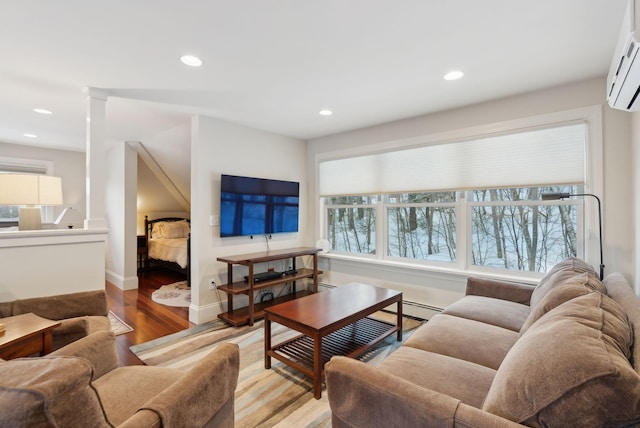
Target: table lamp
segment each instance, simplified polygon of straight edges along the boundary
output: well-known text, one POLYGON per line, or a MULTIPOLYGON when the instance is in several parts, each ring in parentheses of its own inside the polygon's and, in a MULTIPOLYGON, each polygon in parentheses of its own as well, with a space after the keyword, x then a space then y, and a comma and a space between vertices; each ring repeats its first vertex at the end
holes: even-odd
POLYGON ((541 200, 557 200, 566 199, 571 197, 582 196, 588 196, 592 197, 596 199, 598 205, 599 225, 599 234, 600 256, 600 273, 599 271, 601 281, 604 275, 603 253, 602 232, 602 220, 601 201, 596 195, 587 193, 575 194, 571 194, 567 192, 559 192, 555 193, 541 193, 541 200))
POLYGON ((62 199, 61 178, 46 175, 24 174, 5 173, 0 175, 0 205, 20 205, 19 220, 19 230, 37 230, 41 228, 41 205, 62 205, 62 199))

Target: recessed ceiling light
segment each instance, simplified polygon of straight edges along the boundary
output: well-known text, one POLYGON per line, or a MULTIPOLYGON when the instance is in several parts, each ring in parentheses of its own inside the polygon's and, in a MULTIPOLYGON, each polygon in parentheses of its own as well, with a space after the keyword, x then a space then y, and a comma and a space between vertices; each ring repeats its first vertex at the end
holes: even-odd
POLYGON ((33 110, 34 112, 46 115, 51 115, 52 113, 52 111, 46 109, 40 108, 34 108, 33 110))
POLYGON ((444 79, 447 80, 451 81, 452 80, 457 80, 463 77, 464 75, 465 74, 461 71, 457 70, 453 70, 444 75, 444 79))
POLYGON ((180 58, 180 59, 183 63, 189 66, 196 67, 198 67, 202 65, 202 60, 199 58, 195 56, 189 55, 185 55, 180 58))
POLYGON ((37 135, 28 133, 24 133, 23 135, 24 137, 33 138, 37 138, 37 135))
POLYGON ((326 116, 330 116, 334 113, 332 111, 327 109, 322 109, 324 110, 319 111, 319 115, 326 116))

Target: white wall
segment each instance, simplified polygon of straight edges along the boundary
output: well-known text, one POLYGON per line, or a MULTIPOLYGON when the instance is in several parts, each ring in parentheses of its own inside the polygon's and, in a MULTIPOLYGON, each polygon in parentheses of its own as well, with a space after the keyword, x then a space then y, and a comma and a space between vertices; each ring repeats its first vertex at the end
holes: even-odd
MULTIPOLYGON (((628 113, 631 117, 632 139, 633 177, 629 192, 633 195, 637 195, 640 190, 640 113, 628 113)), ((640 275, 637 274, 640 272, 640 233, 635 232, 634 227, 634 261, 636 274, 635 279, 634 286, 636 294, 640 295, 640 275)), ((635 197, 633 202, 634 208, 634 225, 640 225, 640 197, 635 197)))
MULTIPOLYGON (((464 128, 480 128, 497 123, 579 108, 599 106, 603 113, 603 152, 604 189, 601 197, 603 204, 605 274, 616 271, 621 272, 630 280, 635 276, 635 262, 634 257, 634 225, 633 208, 635 196, 628 186, 632 181, 630 118, 628 113, 610 109, 605 102, 605 78, 599 78, 453 110, 445 111, 312 140, 308 142, 307 164, 310 180, 315 180, 316 173, 315 164, 317 156, 327 153, 416 137, 450 132, 464 128)), ((422 304, 443 307, 459 298, 464 292, 465 275, 456 274, 447 275, 425 268, 408 268, 401 266, 377 266, 373 263, 323 258, 322 268, 330 271, 323 276, 323 281, 337 286, 355 280, 400 288, 405 292, 405 298, 415 299, 422 304)), ((318 209, 315 188, 311 186, 310 198, 314 206, 310 211, 310 222, 315 225, 318 209)), ((318 231, 314 229, 314 239, 319 237, 318 231)))
POLYGON ((65 207, 71 207, 76 210, 84 217, 86 213, 86 194, 85 190, 86 174, 85 153, 73 151, 43 148, 5 143, 0 142, 0 156, 38 160, 49 161, 54 163, 54 168, 53 175, 60 177, 62 182, 63 202, 62 206, 54 207, 54 221, 65 207))
MULTIPOLYGON (((248 237, 228 238, 220 239, 219 227, 209 226, 209 215, 219 215, 220 183, 221 174, 227 174, 301 182, 300 204, 301 210, 299 232, 294 234, 275 234, 269 244, 271 249, 287 248, 308 245, 312 242, 306 220, 306 210, 309 205, 309 197, 307 189, 306 146, 302 141, 241 126, 204 116, 195 116, 192 121, 191 171, 192 269, 192 304, 190 310, 190 321, 200 323, 213 319, 220 311, 220 299, 226 312, 226 294, 208 290, 209 279, 214 278, 218 284, 226 283, 226 264, 217 262, 216 258, 225 255, 253 253, 267 250, 264 238, 257 238, 252 240, 248 237)), ((234 299, 234 306, 240 307, 247 304, 241 299, 234 299)), ((244 274, 238 270, 237 277, 244 274)))
MULTIPOLYGON (((153 173, 140 157, 138 157, 137 190, 137 227, 136 231, 138 235, 144 235, 144 220, 147 215, 150 220, 163 217, 181 217, 190 218, 190 213, 184 210, 182 206, 164 186, 153 173)), ((190 167, 186 170, 190 175, 190 167)), ((190 142, 185 143, 190 146, 190 142)))
POLYGON ((0 301, 10 301, 18 299, 71 293, 104 289, 105 281, 105 265, 104 260, 106 229, 57 229, 55 230, 0 232, 0 301))

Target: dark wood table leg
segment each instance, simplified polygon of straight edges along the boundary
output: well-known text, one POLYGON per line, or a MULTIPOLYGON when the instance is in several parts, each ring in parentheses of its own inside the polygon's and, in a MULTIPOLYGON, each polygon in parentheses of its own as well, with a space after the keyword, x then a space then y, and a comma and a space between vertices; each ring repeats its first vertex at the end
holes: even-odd
POLYGON ((314 365, 313 384, 314 382, 313 390, 315 399, 320 399, 322 391, 322 374, 323 370, 322 361, 322 337, 318 335, 315 335, 314 340, 314 365))
MULTIPOLYGON (((227 312, 228 314, 232 314, 233 310, 233 294, 229 293, 227 295, 227 312)), ((233 275, 232 268, 233 264, 227 263, 227 284, 230 284, 229 285, 233 283, 233 275)))
POLYGON ((269 352, 271 349, 271 322, 268 317, 268 314, 265 314, 264 321, 264 335, 265 349, 265 369, 271 369, 271 357, 269 356, 269 352))
POLYGON ((248 273, 249 277, 248 279, 249 285, 249 292, 248 297, 249 301, 247 309, 248 309, 248 323, 250 327, 254 325, 254 269, 253 263, 250 263, 248 267, 249 271, 248 273))
POLYGON ((397 324, 398 328, 397 337, 397 341, 401 341, 403 333, 402 328, 403 324, 402 299, 400 299, 397 304, 397 324))
POLYGON ((52 332, 50 331, 45 331, 43 334, 42 340, 43 342, 41 355, 46 355, 52 352, 53 348, 52 339, 52 332))

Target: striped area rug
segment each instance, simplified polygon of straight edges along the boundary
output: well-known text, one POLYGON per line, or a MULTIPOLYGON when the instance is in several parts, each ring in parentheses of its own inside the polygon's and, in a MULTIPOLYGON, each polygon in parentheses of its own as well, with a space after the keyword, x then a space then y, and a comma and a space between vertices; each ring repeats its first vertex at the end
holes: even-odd
MULTIPOLYGON (((235 427, 331 427, 331 414, 325 389, 321 400, 315 400, 312 393, 313 385, 309 378, 273 358, 271 370, 264 369, 264 339, 263 322, 256 322, 254 326, 230 327, 219 319, 193 328, 129 348, 146 364, 188 370, 207 354, 215 349, 219 343, 229 342, 238 344, 240 349, 240 369, 239 380, 235 398, 235 427)), ((377 365, 400 345, 393 335, 384 341, 375 349, 358 358, 370 364, 377 365)), ((272 327, 273 343, 279 343, 300 334, 273 322, 272 327)), ((423 322, 405 318, 403 322, 404 340, 408 337, 411 331, 423 322)), ((376 313, 375 318, 395 318, 394 314, 376 313)))

